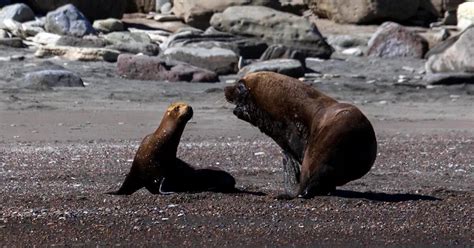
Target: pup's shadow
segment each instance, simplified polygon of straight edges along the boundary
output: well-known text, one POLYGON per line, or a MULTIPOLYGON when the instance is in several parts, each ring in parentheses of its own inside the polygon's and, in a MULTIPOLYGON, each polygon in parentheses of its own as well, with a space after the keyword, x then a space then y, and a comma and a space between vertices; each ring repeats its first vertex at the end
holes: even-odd
POLYGON ((337 190, 330 195, 335 196, 346 198, 359 199, 365 199, 373 201, 386 202, 395 202, 416 201, 438 201, 442 200, 442 199, 427 195, 415 194, 390 194, 386 193, 368 192, 359 192, 347 190, 337 190))

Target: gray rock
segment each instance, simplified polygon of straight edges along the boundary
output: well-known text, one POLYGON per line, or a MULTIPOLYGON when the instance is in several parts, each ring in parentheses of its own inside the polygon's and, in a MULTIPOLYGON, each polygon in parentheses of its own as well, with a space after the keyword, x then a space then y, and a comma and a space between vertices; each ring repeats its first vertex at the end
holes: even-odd
MULTIPOLYGON (((276 44, 274 45, 270 45, 260 58, 263 61, 267 60, 280 59, 295 59, 300 61, 304 66, 305 64, 306 58, 317 57, 321 57, 320 51, 312 49, 308 49, 305 47, 294 47, 276 44)), ((327 58, 326 56, 322 58, 327 58)))
POLYGON ((428 49, 428 42, 422 37, 413 31, 408 30, 407 28, 392 22, 384 22, 377 30, 370 39, 368 46, 367 55, 386 58, 401 57, 423 58, 428 49))
POLYGON ((474 73, 433 73, 435 74, 427 73, 429 74, 425 75, 424 80, 427 84, 434 85, 445 85, 464 84, 474 84, 474 73))
POLYGON ((145 33, 118 32, 113 32, 103 36, 111 45, 108 46, 108 48, 118 50, 123 52, 136 54, 138 53, 142 53, 146 55, 155 55, 159 54, 160 50, 158 45, 152 42, 151 38, 145 33))
POLYGON ((474 26, 467 29, 459 36, 448 39, 445 44, 443 44, 439 47, 437 52, 433 52, 425 65, 427 72, 436 73, 452 72, 463 73, 463 72, 470 73, 474 73, 474 26))
POLYGON ((363 38, 356 37, 349 35, 328 35, 326 40, 329 44, 337 50, 340 51, 350 48, 358 47, 367 45, 368 40, 367 40, 363 38))
POLYGON ((317 16, 330 19, 340 23, 355 23, 359 24, 364 23, 370 23, 378 21, 386 21, 390 20, 397 21, 405 21, 415 16, 420 6, 420 0, 399 0, 395 1, 391 0, 360 0, 356 1, 332 0, 309 0, 309 7, 317 16))
POLYGON ((22 23, 19 22, 12 19, 3 19, 5 20, 0 20, 0 29, 2 29, 6 30, 14 36, 18 37, 22 37, 22 38, 26 37, 23 27, 22 23))
POLYGON ((117 72, 120 76, 132 79, 147 80, 167 80, 173 82, 179 81, 196 82, 217 82, 218 78, 217 74, 211 71, 193 66, 188 64, 176 61, 168 60, 157 57, 153 57, 142 55, 133 55, 123 54, 119 56, 117 64, 117 72))
POLYGON ((167 14, 173 13, 172 12, 172 7, 173 7, 171 3, 169 2, 164 4, 163 4, 160 9, 160 13, 167 14))
POLYGON ((17 3, 19 4, 15 4, 6 6, 0 10, 0 20, 7 19, 11 19, 19 22, 23 22, 33 20, 35 17, 34 13, 31 8, 27 6, 28 5, 21 3, 17 3))
POLYGON ((84 87, 84 83, 80 77, 74 73, 66 70, 44 70, 42 71, 38 71, 29 73, 25 75, 24 80, 26 86, 24 87, 40 90, 50 89, 54 87, 84 87))
POLYGON ((282 45, 302 55, 306 53, 308 57, 329 58, 333 51, 330 45, 328 45, 314 24, 312 24, 306 19, 300 16, 282 12, 265 7, 259 6, 236 6, 227 8, 223 13, 213 15, 211 21, 211 25, 218 30, 228 32, 237 35, 259 38, 270 44, 275 44, 282 45))
POLYGON ((201 29, 205 29, 210 26, 209 21, 214 13, 222 12, 228 8, 232 6, 251 5, 259 5, 277 8, 280 6, 279 2, 274 0, 174 0, 173 12, 179 17, 183 19, 187 24, 201 29))
POLYGON ((166 57, 172 60, 176 60, 185 62, 192 65, 213 71, 220 75, 230 74, 237 72, 237 66, 239 57, 231 50, 217 47, 209 48, 187 47, 173 47, 165 50, 163 54, 166 57))
POLYGON ((48 45, 48 44, 52 45, 56 44, 61 37, 60 35, 46 32, 40 32, 33 37, 32 41, 38 44, 43 45, 48 45))
POLYGON ((92 21, 94 20, 112 18, 116 18, 120 19, 125 11, 127 5, 130 0, 21 0, 33 9, 36 13, 45 14, 67 4, 74 4, 87 18, 87 19, 92 21))
POLYGON ((172 35, 161 45, 162 49, 166 50, 166 48, 175 47, 196 47, 209 48, 216 47, 233 50, 238 56, 242 56, 246 59, 258 59, 268 47, 266 43, 257 39, 238 36, 218 31, 210 31, 206 30, 206 32, 198 31, 190 31, 182 32, 172 35))
POLYGON ((105 39, 94 36, 85 36, 81 38, 76 37, 72 36, 61 36, 55 43, 51 43, 53 44, 61 46, 83 47, 96 47, 94 48, 106 47, 108 43, 105 39))
POLYGON ((57 34, 63 35, 67 35, 80 37, 91 34, 96 34, 96 32, 89 21, 87 19, 75 6, 71 4, 67 4, 59 8, 54 11, 48 13, 46 17, 45 27, 46 31, 57 34))
POLYGON ((23 28, 24 31, 27 36, 34 36, 38 34, 39 33, 45 32, 44 27, 44 20, 40 19, 36 20, 25 22, 22 24, 23 28))
POLYGON ((122 22, 122 21, 119 20, 114 18, 109 18, 107 19, 94 21, 93 26, 96 30, 105 33, 115 32, 118 31, 122 31, 124 30, 124 26, 122 22))
POLYGON ((6 46, 10 47, 21 48, 25 47, 24 43, 23 43, 22 39, 18 38, 0 38, 0 46, 6 46))
POLYGON ((169 3, 171 3, 170 0, 156 0, 155 3, 155 11, 159 13, 161 13, 161 7, 166 4, 169 3))
POLYGON ((239 77, 242 77, 249 73, 261 71, 270 71, 278 73, 297 78, 304 76, 305 70, 303 66, 300 61, 292 59, 274 59, 276 60, 271 60, 253 63, 242 68, 238 73, 239 77))

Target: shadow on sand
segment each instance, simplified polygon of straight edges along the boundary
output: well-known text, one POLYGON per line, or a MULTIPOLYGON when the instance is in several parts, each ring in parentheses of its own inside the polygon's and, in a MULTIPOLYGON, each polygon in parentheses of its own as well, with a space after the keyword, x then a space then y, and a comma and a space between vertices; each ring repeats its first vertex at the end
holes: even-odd
POLYGON ((438 201, 443 200, 432 196, 416 194, 390 194, 386 193, 366 192, 359 192, 347 190, 337 190, 330 195, 335 196, 346 198, 352 198, 365 199, 373 201, 388 202, 394 202, 415 201, 438 201))

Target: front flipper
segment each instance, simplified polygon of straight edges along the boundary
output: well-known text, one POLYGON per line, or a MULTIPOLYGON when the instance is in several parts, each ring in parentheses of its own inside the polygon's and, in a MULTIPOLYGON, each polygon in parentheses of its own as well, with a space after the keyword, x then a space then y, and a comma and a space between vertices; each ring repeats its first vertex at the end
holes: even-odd
POLYGON ((278 197, 278 199, 283 199, 294 198, 298 189, 298 185, 300 180, 300 164, 292 155, 287 152, 283 150, 282 152, 283 154, 283 160, 282 158, 283 165, 284 175, 284 180, 285 194, 278 197))

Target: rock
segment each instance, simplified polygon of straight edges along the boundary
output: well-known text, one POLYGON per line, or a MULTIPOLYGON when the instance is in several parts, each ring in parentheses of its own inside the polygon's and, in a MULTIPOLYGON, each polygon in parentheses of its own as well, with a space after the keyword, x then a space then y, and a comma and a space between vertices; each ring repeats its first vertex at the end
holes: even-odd
POLYGON ((359 0, 355 1, 333 0, 309 0, 309 7, 314 13, 320 17, 328 18, 339 23, 352 23, 356 24, 369 23, 380 21, 388 20, 402 22, 408 20, 416 15, 422 0, 399 0, 395 1, 391 0, 359 0))
POLYGON ((84 83, 80 77, 74 73, 66 70, 43 70, 29 73, 25 75, 24 80, 27 83, 26 88, 41 89, 50 89, 54 87, 84 87, 84 83))
POLYGON ((231 6, 252 5, 259 5, 277 8, 279 5, 279 1, 269 0, 218 0, 220 1, 212 0, 174 0, 173 12, 179 17, 183 19, 186 23, 194 27, 202 29, 206 29, 209 25, 209 21, 214 13, 222 12, 231 6))
POLYGON ((26 46, 23 43, 22 39, 18 38, 0 38, 0 46, 7 46, 9 47, 22 48, 26 46))
POLYGON ((160 13, 166 14, 170 14, 172 13, 172 9, 173 7, 171 3, 169 2, 164 4, 163 4, 160 9, 160 13))
POLYGON ((39 14, 45 14, 67 4, 72 4, 78 8, 87 18, 87 19, 92 21, 94 20, 112 18, 116 18, 120 19, 125 11, 128 0, 22 0, 24 2, 39 14))
POLYGON ((132 79, 149 80, 166 80, 174 82, 178 81, 199 82, 217 82, 218 78, 217 74, 211 71, 193 66, 185 63, 170 60, 166 60, 158 57, 153 57, 142 55, 129 55, 123 54, 119 56, 117 64, 117 72, 120 76, 132 79))
POLYGON ((351 47, 353 48, 344 49, 341 53, 345 55, 356 56, 363 56, 364 54, 363 50, 361 49, 363 48, 357 47, 351 47))
POLYGON ((27 36, 34 36, 38 34, 39 33, 45 32, 44 27, 44 22, 38 19, 39 20, 35 20, 22 23, 22 25, 24 32, 27 36))
POLYGON ((369 41, 367 55, 386 58, 401 57, 423 58, 428 49, 428 42, 422 37, 416 33, 396 23, 390 22, 385 22, 378 28, 369 41))
POLYGON ((177 21, 181 21, 182 20, 178 17, 174 15, 170 14, 157 14, 152 18, 156 21, 161 22, 177 21))
MULTIPOLYGON (((282 12, 261 6, 236 6, 227 8, 223 13, 215 14, 211 20, 211 25, 218 30, 223 31, 237 35, 249 37, 256 37, 270 44, 277 44, 285 47, 293 53, 298 53, 300 56, 325 58, 329 58, 333 50, 326 42, 316 27, 303 17, 287 13, 282 12)), ((290 59, 295 56, 289 56, 290 59)))
POLYGON ((32 41, 39 44, 44 45, 52 44, 56 44, 61 37, 60 35, 44 32, 40 32, 42 33, 39 33, 33 37, 32 41))
POLYGON ((162 30, 145 30, 132 28, 128 28, 129 32, 134 33, 142 33, 148 35, 152 42, 159 44, 159 43, 163 43, 167 41, 171 34, 170 32, 162 30))
POLYGON ((17 3, 19 4, 15 4, 6 6, 0 10, 0 20, 9 19, 11 19, 20 22, 24 22, 32 20, 36 19, 33 10, 25 4, 21 3, 17 3))
POLYGON ((2 21, 0 21, 0 28, 8 31, 14 36, 24 38, 26 37, 25 31, 24 31, 22 23, 16 21, 12 19, 5 19, 2 21))
POLYGON ((159 13, 161 13, 161 7, 166 4, 169 3, 171 4, 171 1, 169 0, 156 0, 155 3, 155 11, 159 13))
POLYGON ((264 61, 253 63, 242 68, 238 73, 239 77, 242 77, 249 73, 261 71, 270 71, 278 73, 297 78, 304 76, 305 70, 303 66, 300 61, 292 59, 276 59, 272 60, 264 61))
POLYGON ((242 56, 246 59, 258 59, 268 47, 265 43, 254 38, 248 38, 221 32, 183 31, 170 36, 160 47, 164 50, 171 47, 194 47, 211 48, 216 47, 233 50, 238 56, 242 56))
POLYGON ((341 51, 350 48, 358 47, 367 45, 368 40, 364 39, 365 38, 360 38, 349 35, 328 35, 326 40, 328 44, 335 48, 337 51, 341 51))
POLYGON ((82 38, 80 38, 72 36, 62 36, 54 43, 49 43, 55 45, 62 46, 83 47, 93 47, 97 48, 104 47, 108 45, 107 41, 105 39, 94 36, 85 36, 82 38))
POLYGON ((66 59, 77 61, 99 61, 116 62, 117 58, 120 53, 119 51, 103 48, 83 48, 64 46, 50 46, 45 46, 39 47, 35 54, 35 56, 40 58, 56 56, 60 56, 66 59))
POLYGON ((10 38, 12 36, 9 34, 10 33, 2 29, 0 29, 0 39, 6 38, 10 38))
POLYGON ((159 45, 152 42, 151 38, 145 33, 118 32, 114 32, 106 35, 103 37, 111 44, 107 47, 124 52, 136 54, 141 53, 148 55, 156 55, 160 52, 159 45))
POLYGON ((237 72, 238 57, 232 50, 228 49, 214 47, 212 48, 184 47, 170 47, 163 52, 164 56, 172 60, 176 60, 184 62, 199 67, 213 71, 220 75, 229 74, 237 72))
POLYGON ((91 34, 95 34, 96 32, 89 21, 87 19, 73 4, 68 4, 48 13, 46 17, 45 28, 47 32, 63 35, 67 35, 81 37, 85 35, 91 34))
POLYGON ((159 30, 163 30, 168 31, 173 33, 182 28, 189 27, 189 26, 185 24, 181 21, 158 22, 154 20, 147 19, 146 17, 138 17, 134 15, 125 14, 123 19, 122 20, 122 21, 126 26, 131 27, 135 27, 140 29, 159 30))
POLYGON ((432 73, 457 72, 458 73, 474 73, 474 26, 467 29, 459 36, 450 38, 438 49, 437 53, 432 53, 425 65, 427 72, 432 73))
POLYGON ((119 20, 114 18, 109 18, 107 19, 94 21, 93 26, 93 28, 100 32, 107 33, 118 31, 124 31, 124 27, 123 23, 119 20))
POLYGON ((466 2, 461 4, 460 4, 457 10, 458 29, 463 30, 474 24, 474 2, 466 2))
POLYGON ((423 80, 428 84, 433 85, 443 85, 464 84, 474 84, 474 73, 436 73, 432 74, 430 73, 426 75, 425 76, 423 80))

